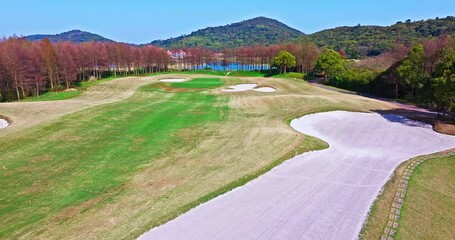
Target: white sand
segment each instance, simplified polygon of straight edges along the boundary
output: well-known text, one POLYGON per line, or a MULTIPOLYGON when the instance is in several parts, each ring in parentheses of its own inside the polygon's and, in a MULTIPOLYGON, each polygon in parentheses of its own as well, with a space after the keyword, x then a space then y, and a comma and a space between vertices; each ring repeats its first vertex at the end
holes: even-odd
POLYGON ((254 89, 257 85, 258 84, 241 84, 237 85, 229 86, 228 89, 224 89, 221 91, 230 92, 239 92, 246 91, 254 89))
POLYGON ((255 91, 263 92, 267 93, 276 92, 276 89, 271 87, 259 87, 261 88, 257 88, 251 89, 255 91))
POLYGON ((292 121, 291 126, 298 131, 319 137, 330 144, 329 149, 307 153, 289 160, 249 183, 199 206, 177 218, 142 235, 140 239, 302 239, 356 239, 372 203, 398 164, 415 156, 436 152, 455 147, 455 137, 439 134, 433 131, 430 126, 392 115, 382 115, 371 113, 356 113, 335 111, 308 115, 292 121))
POLYGON ((256 88, 258 84, 241 84, 237 85, 230 86, 226 89, 221 90, 223 91, 228 92, 237 92, 250 91, 250 90, 268 93, 275 92, 276 92, 276 89, 271 87, 262 87, 256 88))
POLYGON ((175 79, 160 79, 160 82, 166 82, 170 83, 177 82, 183 82, 187 80, 183 78, 177 78, 175 79))
POLYGON ((0 119, 0 130, 2 128, 6 128, 9 124, 6 120, 2 119, 0 119))

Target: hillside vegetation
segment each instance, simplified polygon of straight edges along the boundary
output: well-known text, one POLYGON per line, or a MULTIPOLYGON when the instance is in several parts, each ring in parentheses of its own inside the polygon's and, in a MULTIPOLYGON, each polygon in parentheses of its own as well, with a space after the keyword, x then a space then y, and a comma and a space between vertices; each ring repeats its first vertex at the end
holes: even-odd
POLYGON ((24 38, 30 41, 39 41, 44 39, 47 38, 52 42, 68 42, 79 43, 95 41, 102 42, 114 42, 113 40, 100 36, 100 35, 84 31, 78 30, 72 30, 70 31, 54 35, 50 34, 40 34, 27 36, 24 38))
POLYGON ((391 26, 384 27, 380 26, 361 26, 347 27, 347 26, 324 30, 302 37, 300 41, 309 41, 314 43, 320 47, 326 47, 332 49, 344 49, 352 57, 359 57, 367 55, 376 55, 392 48, 394 43, 399 41, 405 44, 411 44, 419 42, 422 38, 433 38, 445 34, 455 33, 455 17, 449 17, 425 20, 412 22, 409 20, 405 22, 399 22, 391 26))
MULTIPOLYGON (((276 44, 310 42, 322 47, 338 50, 343 49, 350 58, 360 58, 377 55, 393 48, 394 43, 399 42, 407 45, 414 44, 426 38, 434 38, 444 34, 450 34, 455 33, 455 17, 449 15, 448 17, 416 21, 407 20, 390 26, 346 26, 323 30, 312 34, 305 34, 274 19, 263 17, 259 17, 223 26, 209 27, 195 31, 187 35, 161 40, 153 40, 150 44, 169 49, 175 49, 195 47, 203 47, 213 50, 221 50, 247 46, 262 45, 266 46, 276 44)), ((38 41, 48 37, 52 42, 65 41, 77 43, 96 41, 101 42, 111 42, 113 41, 96 34, 77 30, 54 35, 36 35, 26 36, 25 39, 32 41, 38 41)))
POLYGON ((258 17, 252 19, 224 26, 214 27, 210 27, 196 31, 188 35, 184 35, 176 38, 172 38, 165 40, 159 40, 151 42, 151 44, 167 48, 174 48, 197 47, 203 46, 213 50, 217 50, 237 47, 241 46, 266 45, 289 42, 305 34, 297 30, 292 28, 276 20, 264 17, 258 17))

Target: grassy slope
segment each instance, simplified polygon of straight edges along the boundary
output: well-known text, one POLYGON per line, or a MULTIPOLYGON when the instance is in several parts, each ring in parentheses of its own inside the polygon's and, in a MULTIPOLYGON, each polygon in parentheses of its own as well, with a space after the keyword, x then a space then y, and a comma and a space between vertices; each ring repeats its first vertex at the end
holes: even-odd
MULTIPOLYGON (((32 128, 13 135, 8 135, 0 141, 1 186, 0 209, 2 230, 0 237, 17 237, 29 234, 37 238, 131 238, 184 212, 198 204, 246 182, 296 154, 325 146, 323 142, 295 133, 283 120, 303 114, 337 109, 352 110, 362 110, 384 108, 382 104, 375 101, 315 88, 301 81, 257 78, 246 78, 241 81, 261 83, 278 89, 278 93, 243 93, 229 94, 210 89, 212 94, 203 91, 191 92, 160 92, 152 86, 145 86, 131 98, 120 102, 89 108, 64 117, 45 126, 32 128)), ((114 83, 119 84, 133 79, 122 79, 114 83)))
POLYGON ((453 183, 455 183, 455 156, 440 158, 428 160, 417 167, 410 180, 401 216, 400 225, 398 229, 396 239, 455 239, 454 225, 455 221, 455 210, 454 206, 455 192, 455 187, 453 183))
POLYGON ((50 91, 44 93, 39 96, 35 96, 24 99, 23 102, 44 101, 63 100, 78 97, 82 92, 87 90, 88 88, 98 84, 112 80, 121 77, 106 77, 108 78, 103 78, 97 81, 86 82, 82 82, 77 86, 76 90, 72 91, 65 92, 65 91, 54 92, 50 91))

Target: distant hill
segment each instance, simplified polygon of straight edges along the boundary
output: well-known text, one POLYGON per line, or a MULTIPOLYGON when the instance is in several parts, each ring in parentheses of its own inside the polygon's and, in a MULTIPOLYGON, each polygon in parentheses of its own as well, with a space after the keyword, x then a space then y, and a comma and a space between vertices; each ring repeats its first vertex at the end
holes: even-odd
MULTIPOLYGON (((408 20, 404 22, 398 22, 391 26, 346 26, 329 29, 306 35, 298 30, 292 28, 276 20, 264 17, 259 17, 219 27, 210 27, 192 32, 191 34, 165 40, 152 41, 151 44, 165 48, 204 47, 214 50, 228 49, 243 46, 279 44, 293 42, 311 42, 321 47, 325 47, 337 50, 344 49, 351 58, 359 58, 369 55, 376 55, 392 48, 393 42, 400 41, 406 44, 417 42, 424 38, 433 38, 443 34, 455 34, 455 17, 450 17, 416 21, 408 20)), ((67 41, 78 43, 91 41, 108 42, 113 41, 99 35, 78 30, 71 31, 54 35, 32 35, 24 38, 35 41, 47 38, 54 42, 61 41, 67 41)))
POLYGON ((397 40, 407 44, 417 42, 424 38, 431 38, 436 37, 442 34, 451 34, 455 33, 455 17, 446 17, 412 22, 408 20, 404 22, 398 22, 394 25, 385 27, 379 26, 368 26, 340 27, 321 31, 301 37, 300 41, 310 41, 321 47, 326 47, 334 49, 345 49, 351 56, 356 54, 365 55, 365 53, 369 55, 375 55, 380 53, 387 49, 390 49, 393 43, 397 40))
POLYGON ((51 41, 54 42, 64 41, 67 42, 80 43, 93 41, 106 42, 114 42, 111 40, 103 37, 99 35, 79 30, 74 30, 62 33, 53 35, 46 35, 40 34, 27 36, 24 38, 30 41, 38 41, 47 38, 51 41))
POLYGON ((257 45, 259 44, 266 45, 289 42, 298 38, 304 35, 303 33, 284 24, 276 20, 264 17, 259 17, 248 20, 219 27, 210 27, 193 32, 191 34, 165 40, 159 40, 151 42, 150 44, 166 48, 173 48, 194 47, 203 46, 215 50, 245 46, 257 45))

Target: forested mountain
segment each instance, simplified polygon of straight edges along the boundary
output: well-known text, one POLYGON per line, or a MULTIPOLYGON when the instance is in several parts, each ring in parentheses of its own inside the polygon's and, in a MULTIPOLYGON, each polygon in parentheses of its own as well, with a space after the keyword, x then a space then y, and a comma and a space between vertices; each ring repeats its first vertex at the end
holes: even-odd
POLYGON ((191 34, 165 40, 157 40, 150 43, 153 45, 169 48, 198 47, 201 46, 209 48, 213 50, 217 50, 242 46, 263 45, 268 45, 280 43, 290 42, 305 34, 284 24, 276 20, 264 17, 258 17, 252 19, 228 25, 216 27, 210 27, 196 31, 191 34))
POLYGON ((410 19, 404 22, 398 22, 391 26, 386 27, 376 26, 367 26, 341 27, 320 31, 313 34, 302 37, 300 41, 309 41, 314 43, 320 47, 325 47, 338 50, 343 49, 347 52, 350 57, 361 57, 367 55, 376 55, 392 48, 393 44, 397 41, 406 44, 412 44, 418 42, 424 38, 433 38, 443 34, 448 34, 455 33, 455 17, 446 17, 412 22, 410 19))
MULTIPOLYGON (((210 27, 196 31, 191 34, 165 40, 153 40, 150 44, 165 48, 205 47, 214 50, 230 49, 243 46, 266 45, 300 42, 311 42, 320 47, 325 47, 336 50, 343 49, 350 58, 360 58, 377 55, 391 49, 396 42, 408 45, 416 43, 425 38, 433 38, 443 34, 455 34, 455 17, 450 17, 416 21, 408 20, 404 22, 398 22, 391 26, 347 26, 324 30, 307 35, 276 20, 264 17, 259 17, 237 23, 216 27, 210 27)), ((24 37, 28 40, 33 41, 49 38, 52 42, 63 41, 78 43, 94 41, 105 42, 113 41, 96 34, 77 30, 54 35, 33 35, 24 37)))
POLYGON ((67 42, 80 43, 93 41, 104 42, 114 42, 111 40, 96 34, 79 30, 74 30, 62 33, 53 35, 46 35, 40 34, 27 36, 24 38, 30 41, 38 41, 47 38, 51 41, 54 42, 67 42))
POLYGON ((455 17, 438 18, 434 19, 415 21, 408 20, 404 22, 398 22, 391 26, 361 26, 361 25, 350 27, 347 26, 324 30, 311 34, 306 35, 298 30, 293 29, 278 21, 269 18, 259 17, 241 22, 219 27, 211 27, 193 32, 191 34, 165 40, 159 40, 151 42, 151 44, 166 48, 179 48, 203 46, 213 50, 255 45, 269 45, 278 43, 299 42, 310 42, 314 43, 318 46, 337 50, 344 49, 350 58, 361 58, 365 56, 377 55, 387 50, 392 49, 393 45, 397 41, 404 44, 412 44, 418 42, 424 38, 431 38, 436 37, 442 34, 448 34, 455 33, 455 17))

